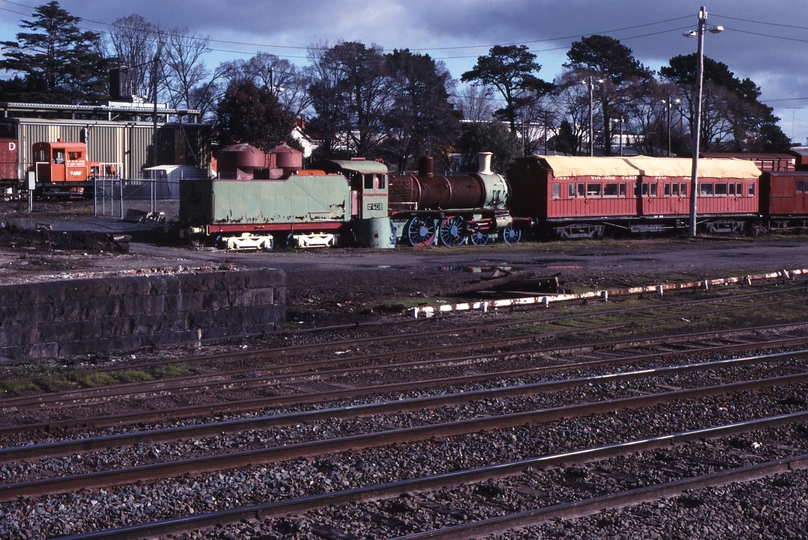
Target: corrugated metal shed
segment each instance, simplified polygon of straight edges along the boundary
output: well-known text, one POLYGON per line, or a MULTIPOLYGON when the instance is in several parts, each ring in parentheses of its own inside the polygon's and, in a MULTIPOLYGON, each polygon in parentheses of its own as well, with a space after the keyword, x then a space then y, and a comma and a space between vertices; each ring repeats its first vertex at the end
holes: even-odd
POLYGON ((31 149, 34 143, 56 141, 59 137, 66 141, 79 141, 88 143, 88 157, 93 161, 114 164, 125 178, 139 178, 144 176, 143 169, 154 165, 192 165, 207 170, 210 163, 210 126, 206 124, 182 123, 158 123, 155 140, 154 124, 147 122, 127 122, 21 118, 14 120, 18 123, 19 163, 20 178, 24 178, 24 172, 32 162, 31 149))

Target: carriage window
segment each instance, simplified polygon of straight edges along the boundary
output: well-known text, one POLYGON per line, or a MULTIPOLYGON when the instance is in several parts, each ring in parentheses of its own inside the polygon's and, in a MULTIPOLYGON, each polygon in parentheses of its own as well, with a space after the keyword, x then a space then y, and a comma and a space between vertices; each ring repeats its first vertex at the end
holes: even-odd
POLYGON ((642 196, 647 196, 648 194, 648 183, 642 183, 642 196))
POLYGON ((386 185, 386 175, 382 174, 378 175, 378 189, 385 189, 386 185))
POLYGON ((619 196, 624 197, 626 196, 626 184, 624 183, 620 183, 619 186, 619 196))
POLYGON ((657 185, 656 183, 652 183, 651 185, 650 183, 650 196, 652 197, 656 197, 657 195, 657 185))
POLYGON ((734 183, 730 183, 728 187, 729 187, 729 195, 735 195, 736 191, 735 190, 735 185, 734 183))
POLYGON ((715 195, 720 196, 726 196, 727 194, 727 184, 721 183, 716 183, 715 186, 715 195))
POLYGON ((608 183, 604 185, 604 193, 603 191, 604 196, 609 196, 616 197, 618 194, 618 184, 614 183, 608 183))
POLYGON ((743 194, 743 184, 741 183, 737 183, 736 186, 736 193, 738 196, 742 196, 743 194))
POLYGON ((796 192, 804 192, 804 185, 803 180, 797 180, 796 183, 796 192))
POLYGON ((672 186, 672 195, 677 196, 678 196, 679 192, 679 184, 677 183, 673 183, 672 186))
POLYGON ((587 196, 593 197, 602 195, 601 194, 601 188, 602 188, 601 184, 597 184, 591 183, 592 184, 587 184, 587 196))
POLYGON ((664 196, 670 196, 671 194, 671 184, 669 183, 665 183, 664 186, 664 196))
POLYGON ((569 185, 568 183, 568 194, 569 198, 574 198, 575 196, 575 185, 574 183, 570 183, 569 185))
POLYGON ((585 195, 585 184, 582 183, 577 185, 578 192, 578 196, 580 197, 584 197, 585 195))
POLYGON ((374 185, 374 175, 366 174, 368 175, 364 175, 364 189, 373 189, 374 185))
POLYGON ((561 185, 555 182, 552 186, 552 196, 555 200, 560 198, 561 189, 561 185))
POLYGON ((687 184, 685 183, 681 183, 680 186, 680 193, 682 197, 687 196, 687 184))
POLYGON ((750 183, 748 186, 748 192, 749 196, 754 196, 755 192, 755 185, 754 183, 750 183))
POLYGON ((702 183, 699 185, 700 189, 700 194, 703 195, 713 195, 713 191, 714 187, 712 183, 702 183))

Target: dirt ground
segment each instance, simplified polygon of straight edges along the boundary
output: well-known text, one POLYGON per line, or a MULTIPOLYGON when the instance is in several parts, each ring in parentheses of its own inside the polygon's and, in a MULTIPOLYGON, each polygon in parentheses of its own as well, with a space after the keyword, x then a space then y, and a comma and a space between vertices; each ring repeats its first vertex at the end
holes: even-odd
POLYGON ((181 244, 175 236, 166 232, 166 223, 123 221, 107 217, 94 217, 92 200, 37 203, 30 213, 27 201, 0 203, 0 284, 138 273, 194 271, 229 268, 279 268, 287 272, 287 320, 305 325, 338 324, 398 313, 416 305, 468 298, 470 293, 459 294, 482 281, 518 274, 521 282, 538 287, 540 278, 555 278, 567 292, 753 274, 780 270, 808 269, 808 238, 799 236, 714 239, 658 238, 560 242, 530 242, 514 247, 498 243, 489 246, 415 249, 401 246, 391 250, 347 248, 304 251, 291 249, 267 253, 235 253, 206 248, 197 249, 181 244))

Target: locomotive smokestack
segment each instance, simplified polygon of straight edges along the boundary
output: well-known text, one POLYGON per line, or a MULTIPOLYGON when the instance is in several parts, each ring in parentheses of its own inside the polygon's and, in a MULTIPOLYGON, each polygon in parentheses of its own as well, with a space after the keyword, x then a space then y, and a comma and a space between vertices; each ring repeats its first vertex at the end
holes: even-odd
POLYGON ((419 161, 419 176, 434 177, 434 159, 430 156, 422 156, 419 161))
POLYGON ((492 174, 491 167, 491 162, 492 152, 478 152, 479 164, 479 174, 484 174, 488 175, 492 174))

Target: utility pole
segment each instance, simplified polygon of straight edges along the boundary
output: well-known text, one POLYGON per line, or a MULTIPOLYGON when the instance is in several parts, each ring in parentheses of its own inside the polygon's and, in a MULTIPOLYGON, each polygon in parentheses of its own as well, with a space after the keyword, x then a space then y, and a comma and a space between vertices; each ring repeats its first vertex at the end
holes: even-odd
MULTIPOLYGON (((693 142, 693 149, 690 202, 690 214, 689 233, 691 237, 696 237, 697 221, 698 160, 699 159, 703 85, 704 47, 704 32, 706 27, 707 13, 706 7, 700 7, 697 31, 691 31, 683 34, 687 37, 697 37, 698 41, 697 50, 698 63, 697 74, 697 92, 694 129, 692 136, 693 142)), ((718 26, 708 30, 712 33, 720 33, 724 27, 718 26)))

